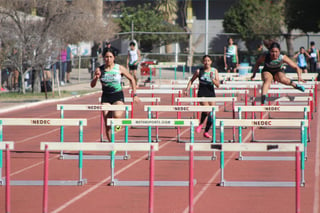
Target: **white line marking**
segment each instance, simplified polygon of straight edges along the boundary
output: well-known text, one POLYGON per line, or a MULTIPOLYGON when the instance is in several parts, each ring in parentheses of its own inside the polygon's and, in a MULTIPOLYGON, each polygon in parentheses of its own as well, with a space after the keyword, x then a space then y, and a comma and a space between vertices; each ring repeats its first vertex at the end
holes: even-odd
MULTIPOLYGON (((319 130, 319 126, 320 114, 317 115, 317 122, 316 129, 318 130, 316 134, 316 142, 315 165, 315 173, 314 171, 315 176, 314 195, 313 213, 318 213, 319 211, 319 205, 320 199, 319 201, 319 196, 320 190, 319 192, 320 184, 319 186, 320 170, 320 145, 319 130)), ((318 104, 318 114, 319 112, 320 108, 318 104)))

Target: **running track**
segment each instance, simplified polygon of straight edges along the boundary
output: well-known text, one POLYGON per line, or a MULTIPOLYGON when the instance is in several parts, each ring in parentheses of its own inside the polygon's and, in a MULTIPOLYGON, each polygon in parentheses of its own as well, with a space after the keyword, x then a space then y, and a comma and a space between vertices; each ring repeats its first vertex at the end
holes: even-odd
MULTIPOLYGON (((148 187, 138 187, 108 186, 110 179, 109 160, 84 160, 84 176, 89 182, 83 186, 49 186, 49 211, 70 213, 103 212, 121 213, 126 212, 137 213, 148 212, 148 187)), ((295 212, 295 188, 253 187, 222 187, 216 185, 219 181, 219 160, 214 161, 194 161, 196 183, 194 190, 195 199, 194 212, 207 213, 274 213, 295 212)), ((45 141, 59 141, 59 127, 4 127, 4 141, 15 141, 15 150, 11 154, 11 180, 41 180, 43 176, 43 153, 39 151, 39 143, 45 141)), ((226 164, 225 175, 227 180, 294 180, 294 162, 286 161, 272 162, 258 161, 236 161, 237 153, 228 153, 226 157, 226 164)), ((308 145, 308 158, 305 171, 306 186, 301 189, 301 213, 320 213, 319 188, 320 184, 319 171, 320 167, 319 114, 320 108, 318 107, 311 124, 311 141, 308 145)), ((155 187, 154 213, 188 213, 188 187, 155 187)), ((42 211, 42 186, 11 186, 11 208, 13 213, 33 213, 42 211)), ((0 115, 0 117, 17 118, 59 118, 60 114, 56 109, 56 104, 97 104, 99 93, 61 102, 45 104, 0 115)), ((130 152, 130 160, 116 160, 116 178, 120 180, 147 180, 149 163, 146 159, 147 154, 130 152)), ((155 180, 188 180, 188 161, 155 161, 155 180)), ((60 180, 78 179, 77 160, 58 160, 58 153, 50 153, 49 180, 60 180)), ((98 141, 100 137, 99 128, 100 112, 78 111, 65 111, 65 118, 88 118, 88 126, 84 127, 84 142, 91 142, 98 141)), ((176 129, 160 129, 160 151, 154 154, 159 155, 189 155, 184 150, 184 144, 176 142, 176 129)), ((300 137, 296 130, 272 130, 256 130, 256 138, 285 139, 300 137)), ((129 140, 147 140, 147 129, 129 129, 129 140)), ((68 126, 65 130, 65 141, 78 141, 78 128, 68 126)), ((147 113, 143 111, 143 104, 135 105, 134 118, 147 118, 147 113)), ((1 186, 0 191, 0 212, 5 212, 4 203, 5 186, 1 186)), ((171 104, 171 96, 160 95, 162 104, 171 104)), ((181 129, 181 139, 189 140, 189 129, 181 129)), ((250 138, 250 130, 246 128, 243 132, 243 141, 248 142, 250 138)), ((231 117, 231 112, 218 112, 217 117, 231 117)), ((174 117, 176 113, 161 113, 160 118, 174 117)), ((115 139, 121 139, 125 131, 118 131, 115 139)), ((232 136, 231 130, 226 130, 225 134, 227 138, 232 136)), ((196 134, 196 140, 203 139, 201 134, 196 134)), ((196 151, 195 155, 205 155, 196 151)))

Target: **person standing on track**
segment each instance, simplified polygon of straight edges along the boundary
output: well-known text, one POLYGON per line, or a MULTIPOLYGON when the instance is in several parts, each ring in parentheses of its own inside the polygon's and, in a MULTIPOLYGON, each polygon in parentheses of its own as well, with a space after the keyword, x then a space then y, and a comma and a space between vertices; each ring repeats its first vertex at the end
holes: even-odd
MULTIPOLYGON (((188 92, 194 81, 197 77, 199 80, 198 98, 199 97, 216 97, 215 93, 214 86, 218 87, 220 86, 218 70, 215 68, 211 67, 212 61, 211 57, 208 55, 204 55, 203 58, 203 68, 197 69, 196 71, 188 83, 187 86, 186 90, 184 92, 186 96, 188 92)), ((205 129, 203 136, 207 138, 212 138, 212 137, 208 132, 212 124, 212 117, 210 116, 210 112, 202 112, 201 114, 200 123, 196 130, 197 133, 200 133, 204 122, 207 117, 207 121, 205 129)), ((205 101, 200 103, 201 105, 206 106, 214 106, 215 104, 216 103, 212 102, 205 101)))
POLYGON ((299 67, 303 72, 304 73, 308 73, 307 68, 307 59, 311 58, 310 57, 310 55, 305 51, 304 47, 300 47, 300 51, 293 56, 293 58, 297 59, 297 63, 299 67))
POLYGON ((129 68, 129 70, 130 74, 134 77, 135 83, 138 84, 137 74, 137 70, 139 63, 141 59, 140 51, 136 46, 136 44, 133 40, 129 45, 130 47, 128 51, 127 60, 127 68, 129 68))
POLYGON ((290 85, 296 89, 303 91, 306 89, 301 85, 294 83, 291 79, 287 78, 283 70, 283 67, 285 63, 294 69, 295 69, 298 75, 298 81, 304 82, 301 76, 302 71, 297 65, 296 63, 292 61, 289 57, 280 53, 280 46, 278 42, 274 42, 269 45, 269 51, 260 56, 257 61, 253 69, 253 73, 251 79, 254 80, 257 71, 258 71, 260 64, 265 63, 261 74, 263 82, 261 94, 262 94, 261 99, 261 105, 265 104, 266 96, 270 87, 272 80, 274 80, 286 85, 290 85))
MULTIPOLYGON (((107 105, 124 105, 124 96, 122 88, 121 81, 122 75, 126 77, 131 83, 132 91, 134 95, 133 99, 136 103, 140 99, 135 95, 136 87, 135 79, 131 75, 124 66, 114 63, 115 57, 115 53, 111 49, 107 49, 102 53, 104 60, 105 64, 99 67, 95 70, 94 76, 90 84, 92 88, 96 86, 97 81, 99 80, 102 86, 102 90, 101 103, 107 105)), ((110 142, 110 126, 107 126, 107 118, 121 118, 123 111, 103 111, 106 130, 106 136, 110 142)))
POLYGON ((225 69, 229 74, 231 70, 232 70, 235 74, 239 63, 238 54, 238 50, 237 45, 234 45, 233 40, 230 36, 227 41, 228 41, 228 45, 224 47, 224 57, 225 69))

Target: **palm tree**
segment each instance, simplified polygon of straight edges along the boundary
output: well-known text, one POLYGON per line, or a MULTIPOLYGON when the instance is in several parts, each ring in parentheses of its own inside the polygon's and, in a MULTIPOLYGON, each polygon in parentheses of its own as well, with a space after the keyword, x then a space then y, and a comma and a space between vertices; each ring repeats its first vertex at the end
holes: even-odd
MULTIPOLYGON (((156 9, 160 12, 164 14, 165 20, 167 22, 171 24, 175 24, 175 20, 176 20, 178 16, 177 15, 178 8, 177 1, 175 0, 157 0, 156 3, 157 4, 156 9)), ((171 53, 172 51, 172 44, 166 44, 166 51, 167 53, 171 53)))

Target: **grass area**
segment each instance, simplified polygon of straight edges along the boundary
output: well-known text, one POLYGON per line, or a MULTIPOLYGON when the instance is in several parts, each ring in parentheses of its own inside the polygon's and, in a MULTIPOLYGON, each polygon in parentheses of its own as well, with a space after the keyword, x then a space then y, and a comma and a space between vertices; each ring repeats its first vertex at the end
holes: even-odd
MULTIPOLYGON (((29 102, 43 100, 46 100, 45 93, 34 93, 28 92, 24 94, 16 92, 4 92, 0 93, 0 103, 3 102, 20 102, 31 101, 29 102)), ((92 90, 90 91, 82 90, 80 91, 75 92, 73 91, 61 91, 60 95, 59 97, 59 93, 57 91, 53 94, 52 92, 48 92, 47 95, 47 99, 55 99, 72 96, 78 95, 82 95, 88 93, 93 92, 92 90)))

